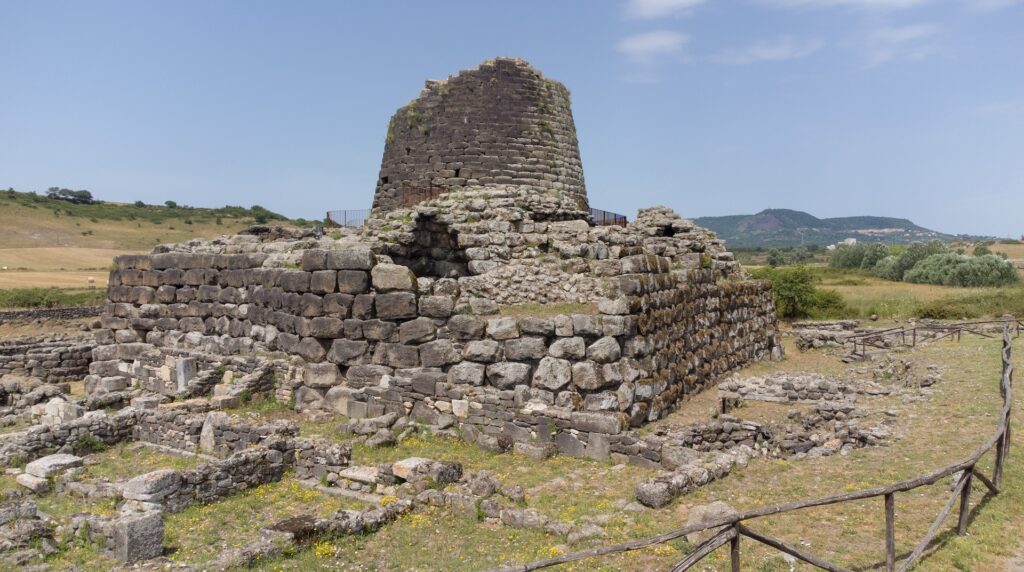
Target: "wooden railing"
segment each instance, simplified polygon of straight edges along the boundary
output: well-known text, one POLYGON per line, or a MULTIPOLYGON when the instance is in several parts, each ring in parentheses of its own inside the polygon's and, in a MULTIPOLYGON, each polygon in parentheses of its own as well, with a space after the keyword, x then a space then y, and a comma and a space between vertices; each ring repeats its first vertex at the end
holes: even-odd
POLYGON ((904 572, 917 563, 955 506, 959 505, 959 516, 956 526, 957 533, 963 536, 969 524, 971 487, 975 479, 982 483, 992 495, 999 495, 1005 461, 1010 451, 1012 402, 1012 331, 1020 331, 1020 322, 1006 323, 1002 339, 1000 392, 1002 403, 997 430, 967 458, 929 473, 891 485, 853 492, 762 507, 713 519, 707 523, 680 528, 657 536, 568 554, 540 561, 499 569, 509 572, 538 570, 561 564, 633 551, 663 543, 709 529, 719 529, 712 537, 695 547, 693 551, 671 568, 673 572, 687 570, 719 548, 728 544, 732 572, 740 571, 741 539, 745 538, 771 547, 818 568, 834 572, 850 572, 847 568, 832 563, 803 549, 748 527, 749 520, 811 508, 881 497, 886 526, 885 541, 885 570, 904 572), (898 563, 895 542, 896 500, 895 495, 933 484, 948 476, 958 474, 952 494, 924 536, 906 558, 898 563), (990 451, 995 452, 994 468, 990 478, 977 467, 981 458, 990 451))
POLYGON ((866 356, 868 348, 883 349, 892 349, 896 347, 915 347, 919 341, 929 340, 936 341, 945 338, 955 338, 959 340, 964 332, 990 338, 994 336, 984 331, 983 326, 996 324, 1008 326, 1016 337, 1024 331, 1024 322, 1017 320, 990 320, 988 321, 972 321, 947 324, 924 324, 907 327, 901 326, 849 336, 844 339, 844 344, 852 344, 851 354, 857 356, 866 356))

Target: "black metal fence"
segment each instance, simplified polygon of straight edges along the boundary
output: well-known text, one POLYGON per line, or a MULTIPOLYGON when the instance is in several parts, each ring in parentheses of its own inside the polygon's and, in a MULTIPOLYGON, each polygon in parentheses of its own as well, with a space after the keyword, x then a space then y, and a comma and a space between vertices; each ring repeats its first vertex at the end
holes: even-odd
POLYGON ((628 223, 627 216, 599 209, 591 208, 589 210, 595 225, 600 226, 618 226, 625 227, 628 223))

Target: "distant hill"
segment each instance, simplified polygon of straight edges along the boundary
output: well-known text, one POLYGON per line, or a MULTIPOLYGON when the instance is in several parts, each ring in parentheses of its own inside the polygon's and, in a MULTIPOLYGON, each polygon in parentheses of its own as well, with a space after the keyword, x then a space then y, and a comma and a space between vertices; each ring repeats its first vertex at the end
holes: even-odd
POLYGON ((258 206, 247 207, 229 206, 218 208, 199 208, 176 204, 172 201, 159 205, 108 202, 75 195, 84 191, 60 193, 51 192, 51 196, 8 189, 0 192, 0 250, 50 247, 108 249, 127 251, 147 250, 160 243, 178 242, 199 237, 210 238, 223 234, 231 234, 252 224, 289 220, 283 216, 258 206))
POLYGON ((766 209, 756 214, 698 218, 693 222, 713 231, 729 245, 734 247, 789 246, 805 244, 829 245, 852 237, 862 242, 906 243, 936 239, 951 240, 953 236, 918 226, 908 219, 870 216, 839 217, 821 219, 805 212, 787 209, 766 209))

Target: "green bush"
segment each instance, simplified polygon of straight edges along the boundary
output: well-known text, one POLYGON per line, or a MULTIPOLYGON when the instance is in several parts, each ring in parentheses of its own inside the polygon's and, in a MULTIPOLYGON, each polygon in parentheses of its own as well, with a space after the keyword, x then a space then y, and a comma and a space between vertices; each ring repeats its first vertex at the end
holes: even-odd
POLYGON ((889 250, 884 244, 878 243, 864 245, 864 251, 860 267, 861 270, 868 271, 872 271, 881 260, 889 256, 889 250))
POLYGON ((899 257, 894 255, 890 255, 878 261, 872 271, 877 276, 885 280, 898 281, 900 280, 900 276, 897 271, 897 265, 899 257))
POLYGON ((993 254, 989 246, 983 243, 976 246, 973 250, 972 254, 975 256, 983 256, 993 254))
POLYGON ((100 289, 77 292, 52 288, 26 288, 20 289, 0 290, 0 308, 44 308, 98 305, 102 303, 106 294, 105 290, 100 289))
POLYGON ((919 262, 932 255, 946 253, 948 250, 946 244, 938 240, 934 240, 927 243, 914 243, 908 246, 905 251, 899 254, 893 267, 890 272, 891 276, 884 276, 883 278, 891 280, 900 281, 904 280, 904 275, 908 272, 919 262))
POLYGON ((1016 270, 1012 264, 994 255, 988 255, 971 257, 952 253, 932 255, 920 261, 904 275, 904 279, 908 282, 964 287, 992 287, 1009 285, 1018 282, 1018 276, 1016 270))
POLYGON ((776 310, 779 316, 785 318, 823 317, 839 317, 848 311, 845 301, 836 290, 823 290, 816 287, 819 278, 806 266, 771 269, 762 269, 754 273, 756 277, 772 281, 776 310))
POLYGON ((863 244, 856 244, 852 245, 839 245, 832 253, 829 265, 833 268, 843 268, 848 269, 861 268, 865 253, 865 249, 863 244))

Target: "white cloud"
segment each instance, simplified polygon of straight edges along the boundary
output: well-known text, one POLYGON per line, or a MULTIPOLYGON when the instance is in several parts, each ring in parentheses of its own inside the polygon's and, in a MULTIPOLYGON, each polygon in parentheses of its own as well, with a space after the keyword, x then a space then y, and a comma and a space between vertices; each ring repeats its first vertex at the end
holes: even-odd
POLYGON ((657 71, 659 62, 666 58, 675 58, 682 59, 684 48, 688 40, 687 36, 677 32, 664 30, 643 33, 625 37, 617 43, 616 49, 634 64, 628 74, 623 78, 627 81, 637 83, 652 83, 660 80, 657 71))
POLYGON ((868 33, 866 47, 868 60, 867 65, 871 67, 897 60, 918 61, 926 58, 934 53, 936 49, 933 39, 939 32, 939 28, 931 24, 916 24, 907 26, 875 28, 868 33))
POLYGON ((619 41, 616 47, 618 51, 627 57, 639 63, 652 64, 660 57, 681 54, 684 47, 688 40, 686 35, 672 31, 663 30, 642 33, 626 37, 619 41))
POLYGON ((738 64, 749 64, 759 62, 773 62, 798 59, 808 56, 822 47, 824 43, 819 39, 813 39, 805 41, 798 41, 790 36, 783 36, 775 40, 756 43, 744 48, 726 51, 715 58, 719 63, 738 64))
POLYGON ((704 3, 708 0, 629 0, 625 9, 627 16, 640 19, 653 19, 678 14, 685 13, 704 3))
MULTIPOLYGON (((908 9, 931 2, 931 0, 761 0, 765 3, 787 8, 827 8, 838 7, 884 11, 908 9)), ((991 2, 1000 0, 987 0, 991 2)))

